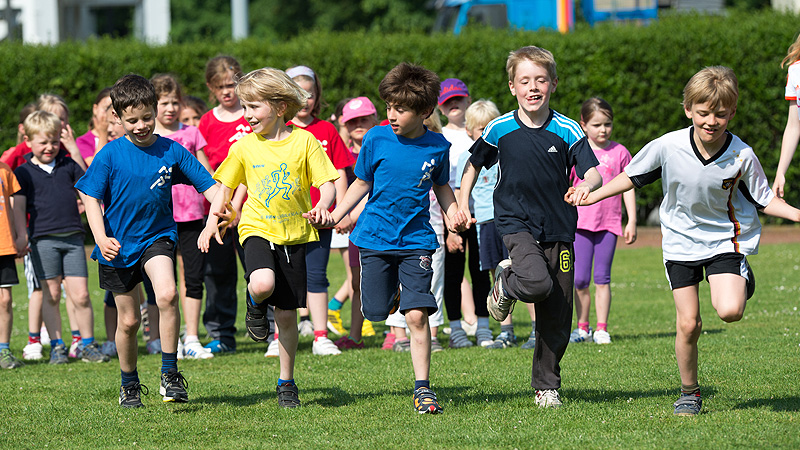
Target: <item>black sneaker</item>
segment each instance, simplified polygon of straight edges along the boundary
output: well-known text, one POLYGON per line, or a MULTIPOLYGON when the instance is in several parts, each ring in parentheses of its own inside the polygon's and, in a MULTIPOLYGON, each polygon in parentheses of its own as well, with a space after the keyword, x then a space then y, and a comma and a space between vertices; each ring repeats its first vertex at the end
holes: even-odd
POLYGON ((440 413, 444 410, 439 404, 435 393, 430 388, 421 387, 414 392, 413 402, 416 411, 420 414, 436 414, 440 413))
POLYGON ((268 342, 268 338, 270 334, 270 328, 269 321, 267 317, 267 310, 268 306, 265 300, 257 306, 253 306, 251 295, 247 291, 246 298, 246 303, 247 309, 245 319, 246 328, 251 339, 257 342, 268 342))
POLYGON ((119 402, 120 406, 127 408, 138 408, 144 406, 141 400, 141 394, 147 395, 149 392, 148 387, 135 381, 120 387, 119 402))
POLYGON ((702 400, 699 392, 692 394, 681 394, 680 398, 673 404, 674 408, 674 415, 679 416, 694 416, 700 413, 702 405, 702 400))
POLYGON ((276 387, 279 405, 281 408, 297 408, 301 406, 299 395, 299 390, 296 384, 284 383, 276 387))
POLYGON ((161 374, 160 390, 159 391, 163 398, 163 402, 188 402, 188 394, 186 390, 188 384, 181 372, 171 368, 169 372, 161 374))

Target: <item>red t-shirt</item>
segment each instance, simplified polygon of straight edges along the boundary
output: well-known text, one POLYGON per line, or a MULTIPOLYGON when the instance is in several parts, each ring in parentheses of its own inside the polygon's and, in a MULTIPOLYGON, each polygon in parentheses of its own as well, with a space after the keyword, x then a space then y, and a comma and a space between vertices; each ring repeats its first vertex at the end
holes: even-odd
POLYGON ((252 132, 250 124, 242 117, 232 122, 224 122, 219 120, 212 109, 202 116, 197 127, 207 143, 204 151, 208 159, 212 169, 216 170, 218 167, 227 156, 231 145, 242 137, 252 132))
POLYGON ((31 152, 31 148, 25 140, 18 145, 7 150, 0 157, 0 161, 9 165, 12 171, 26 162, 24 158, 25 155, 31 152))
MULTIPOLYGON (((354 164, 355 160, 343 141, 334 125, 329 122, 314 118, 314 120, 305 128, 299 126, 312 134, 318 140, 336 169, 346 169, 354 164)), ((320 198, 320 193, 318 189, 312 186, 310 190, 312 205, 316 205, 320 198)), ((287 125, 291 126, 294 125, 290 120, 287 125)), ((332 211, 335 205, 332 205, 330 209, 332 211)))

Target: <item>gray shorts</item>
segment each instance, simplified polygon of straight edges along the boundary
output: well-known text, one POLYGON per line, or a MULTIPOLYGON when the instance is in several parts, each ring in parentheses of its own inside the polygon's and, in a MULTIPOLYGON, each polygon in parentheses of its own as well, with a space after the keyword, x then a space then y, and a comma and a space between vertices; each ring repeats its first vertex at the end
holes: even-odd
POLYGON ((66 236, 46 236, 31 240, 30 245, 32 253, 32 261, 36 275, 39 280, 53 279, 59 276, 68 277, 88 277, 86 255, 84 247, 84 237, 82 233, 77 233, 66 236))

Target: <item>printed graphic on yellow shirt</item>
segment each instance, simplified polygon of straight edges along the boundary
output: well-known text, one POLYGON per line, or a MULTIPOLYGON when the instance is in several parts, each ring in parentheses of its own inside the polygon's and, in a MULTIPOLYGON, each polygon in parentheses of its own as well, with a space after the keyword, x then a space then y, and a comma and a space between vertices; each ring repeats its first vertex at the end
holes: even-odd
POLYGON ((292 174, 288 171, 286 163, 281 163, 279 169, 271 172, 270 176, 266 177, 259 182, 256 188, 259 198, 263 199, 265 206, 269 208, 271 200, 280 194, 283 199, 287 201, 291 199, 290 195, 300 186, 300 179, 296 176, 292 181, 287 181, 292 174))

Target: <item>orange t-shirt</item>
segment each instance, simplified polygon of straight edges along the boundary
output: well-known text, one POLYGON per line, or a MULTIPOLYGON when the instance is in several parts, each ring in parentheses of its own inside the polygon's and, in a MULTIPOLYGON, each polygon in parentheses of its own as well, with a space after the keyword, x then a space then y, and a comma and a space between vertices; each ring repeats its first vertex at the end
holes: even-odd
POLYGON ((10 217, 13 213, 11 209, 10 199, 12 195, 21 190, 17 180, 8 164, 0 162, 0 255, 14 255, 17 253, 14 244, 10 217))

